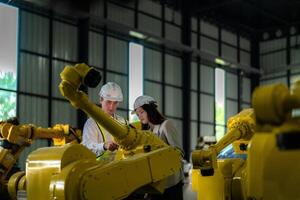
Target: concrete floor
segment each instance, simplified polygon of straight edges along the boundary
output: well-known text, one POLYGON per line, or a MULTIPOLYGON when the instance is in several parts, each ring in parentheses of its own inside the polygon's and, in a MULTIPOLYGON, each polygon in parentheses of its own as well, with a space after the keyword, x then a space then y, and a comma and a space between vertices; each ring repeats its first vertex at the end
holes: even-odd
POLYGON ((191 178, 191 176, 187 177, 184 180, 183 192, 184 200, 197 200, 197 195, 196 193, 192 191, 191 178))

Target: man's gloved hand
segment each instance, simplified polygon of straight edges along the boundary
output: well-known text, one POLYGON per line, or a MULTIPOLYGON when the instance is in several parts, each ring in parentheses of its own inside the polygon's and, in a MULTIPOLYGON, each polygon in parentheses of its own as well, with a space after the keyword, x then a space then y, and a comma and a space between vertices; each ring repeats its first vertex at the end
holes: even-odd
POLYGON ((104 145, 104 150, 114 151, 114 150, 118 149, 119 145, 113 141, 107 141, 109 142, 105 142, 104 145))

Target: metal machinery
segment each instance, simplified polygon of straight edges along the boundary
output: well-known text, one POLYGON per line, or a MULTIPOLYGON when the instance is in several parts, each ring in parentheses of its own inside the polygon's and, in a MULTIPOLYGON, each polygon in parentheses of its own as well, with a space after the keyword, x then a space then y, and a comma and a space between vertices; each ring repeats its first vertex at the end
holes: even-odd
POLYGON ((208 150, 198 151, 194 151, 192 155, 193 165, 193 175, 192 185, 198 196, 198 200, 228 200, 232 199, 237 200, 281 200, 286 199, 293 200, 300 199, 300 193, 298 188, 300 183, 300 118, 291 114, 295 109, 300 108, 300 82, 297 82, 291 94, 285 85, 281 84, 260 87, 255 90, 252 97, 252 101, 254 113, 250 110, 242 112, 232 118, 228 122, 228 133, 215 145, 211 146, 208 150), (237 154, 246 152, 247 156, 246 160, 239 158, 231 158, 217 159, 217 154, 226 146, 230 143, 238 141, 238 145, 234 145, 234 149, 237 154), (247 140, 249 140, 249 145, 245 144, 247 140))
POLYGON ((180 151, 167 145, 152 133, 148 131, 143 131, 136 129, 131 126, 121 124, 113 119, 100 108, 90 101, 85 93, 79 90, 80 85, 83 83, 88 86, 94 87, 99 83, 101 76, 98 72, 84 64, 78 64, 74 66, 66 66, 61 75, 62 80, 59 87, 62 95, 69 100, 72 105, 77 108, 82 110, 95 120, 111 133, 120 147, 115 160, 110 162, 104 161, 96 161, 96 155, 80 144, 69 144, 58 147, 41 148, 33 152, 28 156, 26 166, 26 187, 27 197, 29 200, 36 199, 68 199, 72 200, 81 199, 123 199, 138 189, 144 189, 153 192, 162 192, 164 189, 164 184, 167 177, 177 172, 181 166, 181 155, 180 151))
POLYGON ((1 197, 6 198, 8 191, 11 199, 15 199, 16 197, 17 190, 24 190, 26 185, 25 176, 25 172, 22 171, 16 172, 13 168, 17 161, 19 157, 21 152, 28 146, 32 144, 35 140, 40 139, 52 139, 55 146, 56 145, 61 145, 72 142, 73 143, 81 143, 81 130, 72 128, 68 125, 58 124, 50 128, 45 128, 37 127, 33 125, 29 124, 25 125, 20 125, 16 118, 15 120, 4 121, 0 121, 0 177, 1 197))

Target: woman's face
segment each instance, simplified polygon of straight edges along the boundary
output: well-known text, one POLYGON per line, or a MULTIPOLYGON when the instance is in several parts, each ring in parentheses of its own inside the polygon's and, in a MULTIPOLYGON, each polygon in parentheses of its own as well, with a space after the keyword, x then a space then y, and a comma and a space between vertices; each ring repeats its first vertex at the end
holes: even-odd
POLYGON ((146 111, 141 107, 139 107, 136 109, 136 113, 138 117, 142 124, 148 124, 149 122, 148 116, 146 111))

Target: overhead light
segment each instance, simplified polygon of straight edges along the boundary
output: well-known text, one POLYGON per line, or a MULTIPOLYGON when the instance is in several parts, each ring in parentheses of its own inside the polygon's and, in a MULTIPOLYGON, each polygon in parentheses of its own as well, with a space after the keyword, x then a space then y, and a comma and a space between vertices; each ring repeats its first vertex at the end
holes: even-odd
POLYGON ((147 37, 141 33, 134 31, 129 31, 129 35, 140 39, 144 39, 147 37))
POLYGON ((221 65, 225 66, 229 64, 230 63, 228 63, 225 61, 219 58, 215 58, 215 63, 221 65))

